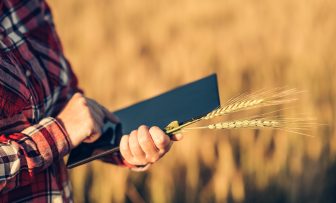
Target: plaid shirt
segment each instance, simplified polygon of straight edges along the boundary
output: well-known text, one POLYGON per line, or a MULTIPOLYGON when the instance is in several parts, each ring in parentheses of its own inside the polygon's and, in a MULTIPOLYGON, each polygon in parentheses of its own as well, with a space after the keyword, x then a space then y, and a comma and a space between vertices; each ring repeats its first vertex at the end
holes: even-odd
MULTIPOLYGON (((79 91, 77 87, 77 80, 63 54, 61 46, 53 24, 51 13, 47 3, 41 0, 0 0, 0 7, 0 202, 72 202, 71 188, 63 158, 70 150, 69 137, 58 121, 54 118, 60 111, 75 92, 79 91)), ((109 161, 121 165, 125 165, 119 153, 109 161)))

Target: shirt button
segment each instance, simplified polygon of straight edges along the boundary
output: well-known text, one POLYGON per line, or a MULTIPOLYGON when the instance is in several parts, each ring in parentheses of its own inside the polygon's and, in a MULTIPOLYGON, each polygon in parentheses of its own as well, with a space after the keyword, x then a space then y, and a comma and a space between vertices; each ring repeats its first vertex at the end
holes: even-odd
POLYGON ((26 76, 29 77, 31 76, 31 71, 30 70, 26 70, 26 76))

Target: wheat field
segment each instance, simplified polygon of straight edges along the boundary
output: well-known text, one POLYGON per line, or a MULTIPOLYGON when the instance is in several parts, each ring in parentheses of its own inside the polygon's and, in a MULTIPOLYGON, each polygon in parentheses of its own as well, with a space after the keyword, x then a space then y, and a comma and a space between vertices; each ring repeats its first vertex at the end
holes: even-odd
POLYGON ((334 78, 336 74, 336 2, 331 0, 284 0, 280 1, 262 0, 209 0, 205 1, 189 0, 145 0, 141 1, 127 0, 70 0, 64 1, 48 0, 54 15, 55 23, 66 53, 85 93, 113 111, 215 72, 218 76, 222 103, 242 93, 267 88, 288 86, 306 91, 302 96, 290 113, 303 113, 315 116, 322 125, 312 129, 313 138, 276 130, 221 130, 217 131, 201 130, 186 133, 183 141, 175 143, 170 153, 144 173, 138 173, 103 163, 98 161, 70 170, 74 192, 75 202, 153 202, 157 203, 184 202, 336 202, 336 176, 336 83, 334 78))

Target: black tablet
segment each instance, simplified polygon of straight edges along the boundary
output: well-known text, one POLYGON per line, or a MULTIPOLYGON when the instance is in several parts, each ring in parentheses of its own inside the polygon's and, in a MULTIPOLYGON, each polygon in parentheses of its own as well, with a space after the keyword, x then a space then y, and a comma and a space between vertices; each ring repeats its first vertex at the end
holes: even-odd
POLYGON ((102 136, 95 142, 90 144, 82 143, 71 151, 67 164, 68 169, 102 157, 117 151, 122 135, 129 134, 132 130, 137 129, 140 125, 157 126, 163 129, 171 122, 176 120, 181 124, 196 118, 203 116, 214 109, 220 106, 220 101, 218 91, 217 78, 215 74, 209 76, 177 88, 162 94, 127 107, 114 112, 120 119, 120 123, 116 124, 106 121, 104 127, 102 136))

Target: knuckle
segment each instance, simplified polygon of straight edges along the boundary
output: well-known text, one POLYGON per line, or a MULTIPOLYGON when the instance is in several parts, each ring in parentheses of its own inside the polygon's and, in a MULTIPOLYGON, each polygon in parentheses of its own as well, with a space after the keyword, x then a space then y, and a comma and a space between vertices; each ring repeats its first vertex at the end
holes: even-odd
POLYGON ((146 135, 142 134, 143 135, 138 136, 138 140, 139 144, 143 145, 148 143, 148 139, 146 135))
POLYGON ((125 151, 128 150, 128 140, 126 136, 123 136, 120 143, 120 149, 121 151, 125 151))
POLYGON ((73 96, 73 98, 78 98, 83 96, 82 93, 78 92, 76 92, 73 96))
POLYGON ((138 143, 133 139, 129 139, 129 146, 133 152, 134 151, 138 148, 138 143))
POLYGON ((81 95, 82 96, 79 96, 76 98, 78 103, 81 105, 87 106, 87 101, 85 97, 81 95))
POLYGON ((149 132, 151 132, 151 133, 156 131, 157 130, 155 126, 151 126, 153 127, 150 127, 149 132))
POLYGON ((89 108, 83 108, 83 110, 82 110, 86 118, 90 119, 91 121, 92 119, 92 113, 89 108))
POLYGON ((121 153, 124 154, 125 154, 125 153, 127 150, 127 145, 126 147, 125 143, 122 142, 124 141, 121 141, 119 146, 120 150, 121 153))
POLYGON ((148 131, 148 127, 145 125, 140 125, 138 129, 140 132, 140 130, 143 131, 148 131))
POLYGON ((156 143, 159 147, 164 147, 167 143, 167 142, 164 136, 160 135, 158 135, 155 137, 156 143))
POLYGON ((136 137, 138 133, 138 131, 137 130, 133 130, 132 132, 131 130, 130 136, 132 137, 136 137))
POLYGON ((128 149, 126 145, 121 143, 120 146, 120 151, 123 155, 124 154, 126 153, 128 149))
POLYGON ((126 150, 125 146, 120 145, 120 151, 121 155, 125 158, 128 156, 127 149, 126 150))
POLYGON ((92 120, 87 120, 85 124, 84 125, 86 128, 88 132, 92 133, 93 132, 94 124, 92 120))

